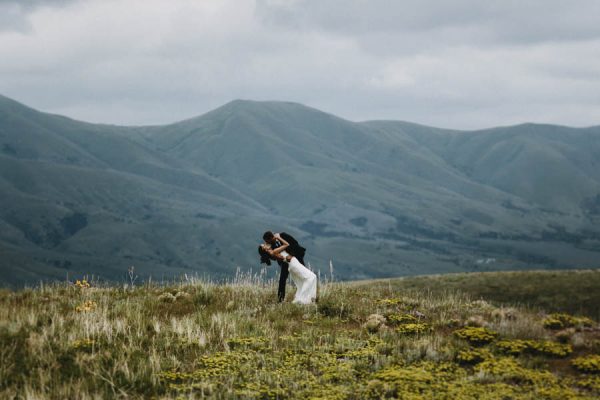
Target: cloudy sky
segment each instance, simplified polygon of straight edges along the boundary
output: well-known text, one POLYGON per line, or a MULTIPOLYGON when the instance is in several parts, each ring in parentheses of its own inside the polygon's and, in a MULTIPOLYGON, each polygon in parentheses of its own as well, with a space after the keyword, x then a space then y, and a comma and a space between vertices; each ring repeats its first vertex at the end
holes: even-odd
POLYGON ((600 1, 526 0, 439 0, 162 0, 0 0, 0 93, 36 108, 88 121, 134 125, 168 123, 204 113, 234 99, 297 101, 352 120, 397 119, 444 127, 471 129, 533 121, 579 126, 600 125, 600 1))

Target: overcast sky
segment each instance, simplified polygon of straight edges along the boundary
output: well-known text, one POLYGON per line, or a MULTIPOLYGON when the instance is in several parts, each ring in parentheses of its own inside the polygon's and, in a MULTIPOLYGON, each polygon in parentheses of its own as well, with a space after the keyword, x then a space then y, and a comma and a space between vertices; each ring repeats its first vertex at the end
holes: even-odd
POLYGON ((36 108, 87 121, 133 125, 168 123, 202 114, 233 99, 277 100, 296 101, 352 120, 397 119, 443 127, 471 129, 533 121, 579 126, 600 125, 600 1, 526 0, 385 1, 381 0, 255 0, 0 0, 0 93, 36 108))

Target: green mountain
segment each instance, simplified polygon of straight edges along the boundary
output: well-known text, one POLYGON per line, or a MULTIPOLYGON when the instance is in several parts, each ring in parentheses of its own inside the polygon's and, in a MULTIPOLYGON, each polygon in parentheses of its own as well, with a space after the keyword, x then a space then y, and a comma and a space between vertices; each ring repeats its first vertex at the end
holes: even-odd
POLYGON ((600 263, 600 159, 600 127, 582 129, 530 124, 468 132, 445 130, 396 121, 351 122, 299 104, 282 102, 234 101, 204 115, 166 126, 128 127, 90 124, 39 112, 0 95, 0 283, 11 285, 90 274, 113 280, 123 279, 130 265, 142 276, 168 280, 183 273, 227 277, 237 270, 259 269, 256 247, 264 230, 289 231, 309 250, 306 258, 314 268, 328 274, 331 259, 336 278, 361 278, 490 269, 598 267, 600 263))

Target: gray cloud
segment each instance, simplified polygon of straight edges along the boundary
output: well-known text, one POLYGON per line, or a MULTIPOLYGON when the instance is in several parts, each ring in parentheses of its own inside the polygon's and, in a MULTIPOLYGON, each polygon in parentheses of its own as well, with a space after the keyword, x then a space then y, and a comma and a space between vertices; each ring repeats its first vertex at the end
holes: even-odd
POLYGON ((302 0, 287 2, 259 0, 257 4, 258 15, 266 22, 275 25, 299 28, 317 29, 351 35, 392 34, 442 34, 452 31, 468 33, 476 28, 484 37, 462 37, 461 39, 511 43, 559 40, 587 39, 600 37, 600 25, 597 17, 600 13, 600 3, 594 0, 582 0, 571 6, 560 0, 516 1, 487 2, 475 0, 431 1, 423 0, 386 0, 352 1, 339 0, 319 1, 302 0))
POLYGON ((77 0, 0 0, 0 31, 12 31, 25 32, 29 31, 32 27, 28 20, 29 14, 41 7, 62 7, 77 0))
POLYGON ((401 119, 447 127, 472 128, 531 121, 581 125, 600 124, 600 30, 594 16, 600 14, 600 2, 583 0, 571 5, 558 0, 485 2, 460 0, 450 1, 333 1, 231 0, 209 1, 117 0, 0 2, 0 10, 12 10, 14 18, 0 17, 0 92, 39 108, 90 121, 133 124, 165 123, 199 114, 235 98, 272 99, 298 101, 354 120, 373 119, 401 119))

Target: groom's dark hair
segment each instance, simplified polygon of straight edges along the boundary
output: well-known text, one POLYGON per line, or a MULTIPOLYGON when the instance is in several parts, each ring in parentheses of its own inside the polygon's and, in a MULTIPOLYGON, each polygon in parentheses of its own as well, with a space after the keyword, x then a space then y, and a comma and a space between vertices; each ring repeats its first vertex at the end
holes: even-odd
POLYGON ((272 265, 271 264, 271 258, 269 254, 262 246, 263 245, 259 245, 258 250, 260 257, 261 264, 265 264, 268 266, 272 265))
POLYGON ((272 231, 266 231, 263 235, 263 240, 267 241, 267 242, 273 239, 274 237, 274 235, 272 231))

